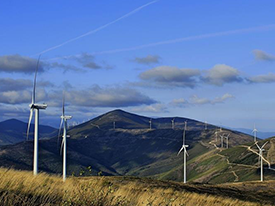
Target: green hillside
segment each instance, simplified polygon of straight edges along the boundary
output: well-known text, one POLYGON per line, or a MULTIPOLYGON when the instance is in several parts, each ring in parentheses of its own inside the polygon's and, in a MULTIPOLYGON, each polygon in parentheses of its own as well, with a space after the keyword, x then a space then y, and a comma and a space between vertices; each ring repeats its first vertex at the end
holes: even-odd
MULTIPOLYGON (((204 129, 204 123, 197 121, 179 117, 175 118, 175 129, 171 129, 171 118, 160 118, 152 119, 153 129, 149 129, 149 118, 125 112, 121 110, 115 110, 71 129, 69 132, 70 138, 68 138, 68 175, 96 175, 100 173, 104 175, 149 177, 162 180, 169 180, 182 181, 182 154, 177 157, 177 153, 181 147, 182 143, 182 136, 183 132, 182 127, 185 121, 188 121, 188 127, 186 133, 186 144, 188 144, 188 181, 192 182, 207 183, 218 183, 239 181, 258 180, 259 174, 257 163, 257 155, 250 152, 247 148, 253 139, 251 136, 238 132, 225 129, 220 130, 213 125, 209 125, 207 130, 204 129), (229 143, 229 149, 220 149, 220 134, 230 134, 229 143), (113 121, 116 120, 116 129, 113 128, 113 121), (219 131, 217 142, 215 132, 219 131), (87 171, 88 167, 93 170, 87 171)), ((0 150, 0 166, 17 169, 32 170, 33 141, 29 141, 12 145, 2 146, 0 150)), ((51 173, 62 173, 62 158, 60 155, 60 141, 57 145, 57 138, 53 138, 39 141, 39 170, 51 173)), ((267 145, 267 158, 274 158, 274 144, 267 145)), ((266 169, 266 179, 274 179, 275 176, 274 171, 266 169)))

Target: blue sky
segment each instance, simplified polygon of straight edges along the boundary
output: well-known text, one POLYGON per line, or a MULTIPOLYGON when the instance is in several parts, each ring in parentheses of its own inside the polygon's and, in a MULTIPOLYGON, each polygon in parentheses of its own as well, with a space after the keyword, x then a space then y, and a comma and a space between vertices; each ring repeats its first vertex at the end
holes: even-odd
POLYGON ((255 122, 259 131, 274 131, 275 120, 274 115, 275 98, 273 94, 275 57, 274 40, 275 33, 274 10, 275 2, 270 0, 256 1, 252 0, 224 1, 193 1, 167 0, 151 1, 143 0, 135 1, 117 0, 67 1, 5 1, 0 3, 0 19, 1 23, 0 46, 0 120, 15 118, 27 121, 29 113, 28 106, 32 89, 33 74, 39 53, 101 27, 119 18, 140 7, 144 7, 120 20, 94 33, 42 54, 37 91, 38 101, 48 103, 49 107, 41 115, 42 123, 58 127, 62 90, 66 88, 67 112, 74 117, 74 122, 81 122, 113 109, 119 108, 147 116, 182 116, 236 128, 252 128, 255 122), (175 42, 170 40, 183 39, 175 42))

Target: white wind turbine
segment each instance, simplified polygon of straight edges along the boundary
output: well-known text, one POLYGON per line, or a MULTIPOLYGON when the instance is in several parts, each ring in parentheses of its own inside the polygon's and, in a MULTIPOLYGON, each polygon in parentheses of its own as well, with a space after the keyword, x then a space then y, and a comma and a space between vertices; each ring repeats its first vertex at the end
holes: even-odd
POLYGON ((261 181, 263 181, 263 153, 264 149, 263 149, 268 142, 268 141, 264 143, 264 144, 261 148, 258 144, 256 140, 255 145, 258 147, 259 151, 259 156, 261 163, 261 181))
POLYGON ((258 141, 257 140, 257 134, 258 130, 256 128, 254 123, 254 130, 253 128, 252 132, 254 135, 254 142, 258 141))
POLYGON ((227 144, 226 148, 228 149, 229 143, 229 139, 230 133, 228 134, 227 135, 225 138, 227 140, 227 144))
POLYGON ((205 121, 205 130, 207 130, 207 121, 205 121))
POLYGON ((60 151, 62 154, 62 147, 63 149, 63 180, 65 183, 66 177, 66 163, 67 157, 66 159, 67 149, 67 120, 71 119, 72 117, 73 116, 69 116, 65 115, 65 97, 63 93, 62 113, 61 120, 59 131, 58 138, 60 135, 60 134, 62 126, 63 124, 63 133, 61 147, 61 151, 60 151))
POLYGON ((172 125, 172 129, 176 128, 175 127, 175 120, 174 117, 171 121, 172 125))
POLYGON ((185 124, 183 134, 183 144, 177 155, 178 155, 184 150, 183 154, 184 156, 184 183, 186 183, 186 155, 189 156, 187 152, 187 149, 185 149, 189 146, 187 145, 185 145, 185 135, 187 127, 187 121, 185 121, 185 124))
POLYGON ((116 127, 116 122, 114 120, 113 124, 113 128, 115 131, 116 127))
POLYGON ((28 123, 27 134, 27 141, 28 139, 30 126, 31 124, 33 113, 34 110, 35 112, 35 116, 34 133, 34 150, 33 169, 33 174, 36 175, 37 175, 38 171, 38 144, 39 136, 38 138, 39 132, 39 110, 41 109, 45 109, 47 108, 47 104, 36 104, 35 101, 36 82, 37 74, 39 65, 40 55, 37 62, 37 66, 35 72, 34 83, 32 95, 32 100, 30 106, 29 104, 30 110, 30 114, 28 123))
POLYGON ((224 134, 222 134, 221 136, 220 134, 221 142, 221 148, 223 148, 223 144, 224 134))
POLYGON ((149 127, 151 131, 152 128, 152 119, 150 119, 149 122, 149 127))
POLYGON ((218 139, 218 131, 215 131, 214 135, 215 134, 216 143, 218 141, 217 137, 218 139))

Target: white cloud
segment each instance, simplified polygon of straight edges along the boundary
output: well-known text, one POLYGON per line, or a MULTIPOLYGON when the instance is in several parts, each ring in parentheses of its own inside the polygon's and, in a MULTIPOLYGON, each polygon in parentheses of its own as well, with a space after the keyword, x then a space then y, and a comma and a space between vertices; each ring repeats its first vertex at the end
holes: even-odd
POLYGON ((218 86, 221 86, 227 83, 239 82, 243 82, 243 78, 240 75, 238 70, 230 66, 223 64, 218 64, 214 66, 214 67, 207 71, 206 76, 202 77, 202 78, 206 83, 211 84, 218 86))
POLYGON ((208 104, 212 102, 208 99, 204 98, 200 98, 196 95, 194 95, 190 97, 190 104, 194 104, 197 105, 208 104))
POLYGON ((154 68, 141 73, 139 76, 141 80, 152 82, 160 86, 167 86, 186 87, 190 87, 192 88, 196 86, 198 77, 200 76, 200 71, 196 69, 180 69, 176 67, 164 66, 160 66, 155 68, 154 68))
POLYGON ((163 104, 157 103, 155 104, 154 104, 146 106, 134 107, 136 108, 131 109, 131 112, 139 112, 143 113, 141 112, 152 113, 160 113, 167 112, 167 107, 163 104))
POLYGON ((275 60, 275 56, 267 53, 261 50, 254 50, 251 52, 253 52, 255 59, 265 61, 273 61, 275 60))
POLYGON ((247 80, 251 83, 270 83, 275 82, 275 74, 269 73, 270 74, 260 75, 248 78, 247 80))
POLYGON ((145 57, 140 57, 142 58, 136 57, 133 61, 140 64, 144 64, 148 65, 150 64, 159 63, 161 58, 159 57, 161 56, 155 55, 148 55, 145 57))
MULTIPOLYGON (((16 72, 27 73, 34 73, 37 65, 37 60, 35 59, 24 56, 23 56, 16 54, 14 55, 10 55, 0 56, 0 71, 5 72, 12 73, 16 72)), ((44 66, 40 65, 39 71, 43 71, 43 67, 44 66)))
POLYGON ((224 96, 213 98, 215 99, 201 98, 196 95, 192 95, 188 100, 182 98, 178 99, 175 99, 170 102, 170 105, 177 107, 184 107, 200 105, 210 104, 214 105, 219 103, 223 103, 230 99, 234 98, 234 96, 230 94, 227 93, 223 95, 224 96))
POLYGON ((210 102, 213 104, 220 103, 224 103, 226 100, 234 98, 234 96, 228 93, 225 94, 221 97, 217 97, 213 100, 210 102))
MULTIPOLYGON (((66 93, 66 101, 69 102, 73 105, 92 107, 127 107, 132 106, 147 105, 151 104, 156 103, 156 101, 143 94, 136 90, 125 87, 120 86, 110 87, 102 87, 95 85, 88 89, 80 90, 69 89, 66 93)), ((50 99, 60 99, 61 91, 57 91, 50 94, 50 99)))

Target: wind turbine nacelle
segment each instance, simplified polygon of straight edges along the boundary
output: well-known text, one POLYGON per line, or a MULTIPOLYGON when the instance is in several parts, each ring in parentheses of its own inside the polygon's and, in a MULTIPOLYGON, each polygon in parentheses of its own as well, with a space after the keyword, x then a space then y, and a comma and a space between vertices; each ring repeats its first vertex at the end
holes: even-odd
POLYGON ((47 104, 30 104, 30 106, 29 104, 30 108, 39 109, 46 109, 47 108, 47 104))
POLYGON ((72 116, 61 116, 61 119, 63 119, 67 120, 72 119, 72 116))

